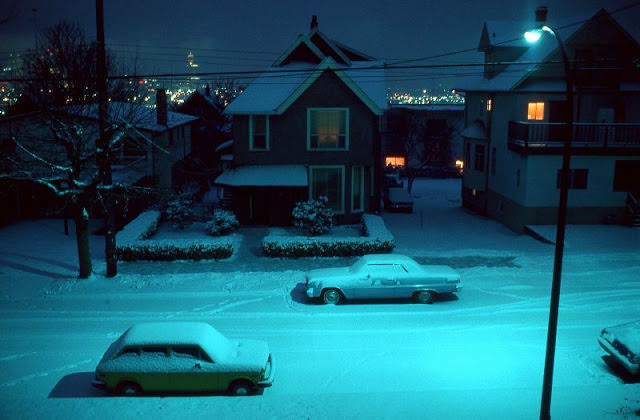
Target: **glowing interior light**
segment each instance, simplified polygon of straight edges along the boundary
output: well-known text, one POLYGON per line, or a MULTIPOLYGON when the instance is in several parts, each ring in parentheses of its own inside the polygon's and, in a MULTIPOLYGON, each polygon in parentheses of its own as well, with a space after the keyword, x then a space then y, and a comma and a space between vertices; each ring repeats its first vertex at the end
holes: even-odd
POLYGON ((536 42, 540 39, 541 35, 541 34, 539 30, 535 30, 533 31, 529 31, 525 32, 524 36, 527 42, 531 43, 535 43, 536 42))

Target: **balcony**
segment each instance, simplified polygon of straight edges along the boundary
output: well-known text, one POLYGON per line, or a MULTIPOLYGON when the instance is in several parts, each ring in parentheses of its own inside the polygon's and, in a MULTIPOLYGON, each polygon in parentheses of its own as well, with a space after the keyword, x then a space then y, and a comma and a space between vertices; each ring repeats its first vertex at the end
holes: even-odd
MULTIPOLYGON (((573 124, 572 149, 572 154, 579 155, 640 155, 640 123, 583 123, 579 122, 573 124)), ((569 132, 565 123, 547 123, 510 121, 508 135, 508 149, 524 155, 535 154, 561 154, 564 140, 569 132)))

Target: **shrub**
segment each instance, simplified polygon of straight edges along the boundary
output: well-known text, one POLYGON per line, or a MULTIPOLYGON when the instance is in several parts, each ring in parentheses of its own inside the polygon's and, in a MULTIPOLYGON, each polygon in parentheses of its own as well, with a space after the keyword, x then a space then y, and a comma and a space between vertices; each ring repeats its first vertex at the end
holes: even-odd
POLYGON ((213 217, 210 221, 206 223, 205 228, 206 233, 213 236, 217 236, 226 235, 233 232, 239 227, 239 223, 234 213, 223 209, 218 209, 213 212, 213 217))
POLYGON ((165 219, 171 223, 174 228, 182 230, 187 226, 191 224, 195 221, 195 214, 193 210, 193 201, 188 194, 181 194, 168 202, 165 211, 165 219))
POLYGON ((320 196, 318 200, 309 200, 305 202, 297 202, 292 212, 293 222, 294 226, 302 229, 311 235, 321 235, 330 231, 332 226, 334 213, 332 209, 327 206, 328 198, 320 196))

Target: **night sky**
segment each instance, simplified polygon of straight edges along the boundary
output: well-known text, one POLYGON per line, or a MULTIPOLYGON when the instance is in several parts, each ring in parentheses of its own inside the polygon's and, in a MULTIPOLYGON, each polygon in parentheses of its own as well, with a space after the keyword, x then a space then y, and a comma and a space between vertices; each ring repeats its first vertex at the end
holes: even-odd
MULTIPOLYGON (((421 61, 409 61, 409 65, 479 62, 483 57, 475 51, 457 54, 448 54, 457 51, 476 50, 483 22, 487 20, 532 20, 536 6, 545 5, 549 8, 549 21, 587 14, 601 7, 614 11, 634 3, 634 0, 460 0, 456 1, 432 0, 335 0, 309 1, 289 0, 259 1, 238 0, 228 1, 198 0, 104 0, 106 44, 119 58, 130 62, 137 56, 138 70, 148 73, 184 73, 186 69, 186 55, 192 50, 201 72, 220 72, 260 70, 272 63, 299 35, 308 32, 311 15, 318 15, 319 29, 329 37, 388 63, 435 56, 439 57, 421 61)), ((65 19, 82 24, 89 39, 95 39, 95 0, 1 0, 0 20, 10 16, 10 21, 0 25, 0 63, 4 64, 11 53, 21 52, 34 46, 34 33, 65 19)), ((455 83, 454 69, 421 69, 394 73, 388 80, 391 87, 426 88, 447 87, 455 83)), ((614 15, 637 36, 640 19, 640 5, 614 15)))

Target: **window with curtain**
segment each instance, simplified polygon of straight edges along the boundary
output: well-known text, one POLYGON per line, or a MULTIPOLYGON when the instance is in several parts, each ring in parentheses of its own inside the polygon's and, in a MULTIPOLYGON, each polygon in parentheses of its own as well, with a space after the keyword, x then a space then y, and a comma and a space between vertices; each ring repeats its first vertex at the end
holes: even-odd
POLYGON ((311 150, 346 150, 348 147, 348 108, 313 108, 308 110, 308 148, 311 150))

